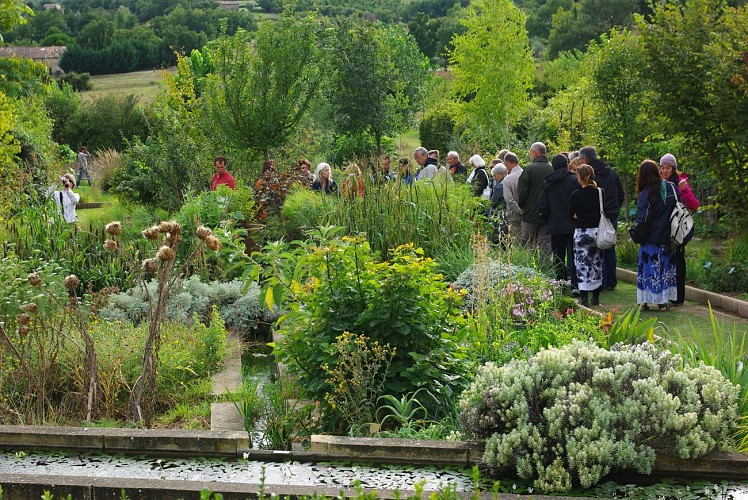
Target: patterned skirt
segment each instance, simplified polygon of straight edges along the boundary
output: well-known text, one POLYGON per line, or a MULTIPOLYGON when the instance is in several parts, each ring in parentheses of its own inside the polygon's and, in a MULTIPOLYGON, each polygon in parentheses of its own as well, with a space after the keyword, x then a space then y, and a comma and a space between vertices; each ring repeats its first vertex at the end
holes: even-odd
POLYGON ((576 228, 574 234, 573 240, 574 254, 574 261, 576 268, 578 283, 578 289, 582 291, 594 291, 602 286, 602 274, 603 270, 602 261, 602 251, 596 247, 597 226, 593 228, 576 228))
POLYGON ((637 304, 667 304, 669 300, 677 300, 676 274, 675 263, 672 252, 665 246, 656 245, 651 243, 646 243, 640 246, 637 273, 637 304))

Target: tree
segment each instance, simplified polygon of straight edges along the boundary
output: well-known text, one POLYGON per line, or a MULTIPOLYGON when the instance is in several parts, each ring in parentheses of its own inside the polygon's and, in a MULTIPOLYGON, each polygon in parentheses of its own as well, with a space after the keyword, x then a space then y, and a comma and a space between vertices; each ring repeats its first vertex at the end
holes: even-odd
MULTIPOLYGON (((6 31, 10 31, 18 25, 26 23, 25 15, 33 15, 33 11, 29 8, 23 0, 0 0, 0 32, 6 31)), ((0 42, 4 41, 0 33, 0 42)))
POLYGON ((352 135, 364 132, 373 134, 377 147, 377 155, 382 155, 382 136, 402 130, 419 106, 424 94, 424 82, 427 76, 428 61, 420 51, 414 39, 399 26, 389 26, 378 23, 340 21, 335 45, 333 74, 329 94, 335 121, 340 130, 352 135))
POLYGON ((475 0, 466 10, 462 22, 468 31, 454 38, 454 49, 449 56, 454 75, 453 92, 460 100, 458 112, 470 131, 481 141, 489 143, 493 146, 504 143, 508 138, 510 126, 518 122, 527 107, 527 92, 531 85, 534 72, 534 64, 525 27, 525 15, 509 0, 475 0))
POLYGON ((319 43, 321 25, 313 15, 301 16, 285 11, 276 24, 267 20, 260 23, 254 43, 246 31, 240 30, 233 36, 223 36, 209 46, 210 57, 215 71, 208 79, 204 94, 205 111, 212 128, 223 141, 236 147, 261 152, 267 161, 272 148, 283 146, 296 129, 318 91, 322 78, 322 50, 319 43))
POLYGON ((745 77, 745 47, 748 7, 728 8, 722 0, 688 0, 684 2, 666 2, 655 6, 651 23, 640 18, 638 22, 645 54, 645 72, 656 91, 659 109, 668 119, 666 133, 681 134, 688 139, 690 157, 710 167, 719 183, 721 200, 737 212, 746 211, 745 200, 748 196, 748 178, 745 174, 748 162, 748 96, 741 84, 745 77))
MULTIPOLYGON (((635 176, 641 156, 640 146, 653 131, 651 115, 656 113, 656 108, 652 107, 651 93, 648 83, 639 70, 644 55, 642 47, 637 37, 627 30, 619 31, 614 30, 607 36, 603 36, 598 43, 591 43, 587 56, 593 92, 604 112, 605 119, 601 121, 599 133, 606 145, 607 153, 620 172, 628 173, 631 177, 635 176)), ((629 193, 626 189, 626 207, 629 193)))

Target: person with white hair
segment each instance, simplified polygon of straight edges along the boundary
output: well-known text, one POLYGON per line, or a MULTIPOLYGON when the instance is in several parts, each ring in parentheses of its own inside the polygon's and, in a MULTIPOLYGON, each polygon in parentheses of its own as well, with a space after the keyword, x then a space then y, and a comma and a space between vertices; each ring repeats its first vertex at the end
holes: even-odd
POLYGON ((429 155, 428 149, 420 147, 414 150, 414 158, 420 167, 416 175, 416 181, 427 180, 431 180, 437 173, 437 160, 429 155))
POLYGON ((449 151, 446 158, 450 174, 455 175, 462 175, 467 176, 467 167, 460 162, 459 154, 455 151, 449 151))
POLYGON ((486 164, 484 159, 479 154, 475 154, 468 159, 469 164, 474 168, 472 175, 471 184, 473 194, 478 197, 490 198, 489 186, 490 186, 489 176, 485 168, 486 164))
POLYGON ((338 194, 338 186, 331 176, 331 168, 329 164, 321 161, 316 168, 315 173, 316 180, 311 184, 311 190, 320 191, 326 194, 338 194))

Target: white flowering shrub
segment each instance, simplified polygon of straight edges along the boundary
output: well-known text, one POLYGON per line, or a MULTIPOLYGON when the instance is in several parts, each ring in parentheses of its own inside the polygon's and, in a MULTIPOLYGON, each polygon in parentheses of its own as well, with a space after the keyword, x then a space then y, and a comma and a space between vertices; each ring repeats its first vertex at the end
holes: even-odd
MULTIPOLYGON (((254 282, 250 283, 246 291, 243 291, 243 283, 237 279, 226 283, 216 281, 205 284, 195 275, 178 284, 168 298, 166 314, 169 319, 184 323, 189 322, 195 314, 204 321, 208 320, 213 306, 217 307, 221 318, 228 329, 246 331, 257 328, 260 323, 271 323, 279 318, 279 310, 269 311, 260 304, 260 287, 254 282)), ((108 305, 99 311, 99 318, 110 321, 127 321, 137 325, 148 317, 148 309, 147 295, 141 286, 128 291, 109 295, 108 305)), ((157 282, 154 280, 145 284, 151 297, 157 297, 157 282)))
POLYGON ((574 484, 589 488, 615 469, 633 469, 642 474, 650 474, 656 454, 674 455, 691 460, 727 443, 736 423, 738 389, 712 366, 684 367, 680 358, 651 344, 632 346, 617 345, 610 351, 580 341, 563 347, 543 350, 527 360, 515 360, 499 368, 491 363, 485 365, 470 388, 464 392, 460 402, 462 429, 468 437, 486 440, 484 462, 501 470, 513 468, 520 478, 534 481, 534 487, 544 491, 568 491, 574 484))

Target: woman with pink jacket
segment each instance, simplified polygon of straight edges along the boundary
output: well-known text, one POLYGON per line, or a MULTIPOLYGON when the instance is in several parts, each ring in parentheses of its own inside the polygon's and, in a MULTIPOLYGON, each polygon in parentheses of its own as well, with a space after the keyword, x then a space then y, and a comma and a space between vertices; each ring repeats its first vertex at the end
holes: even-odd
MULTIPOLYGON (((693 193, 688 182, 688 176, 682 172, 678 172, 676 159, 673 154, 667 153, 660 160, 660 170, 662 178, 677 185, 684 205, 691 211, 696 211, 700 203, 693 193)), ((674 258, 676 270, 677 299, 671 303, 674 306, 678 306, 683 304, 685 296, 686 263, 685 254, 685 245, 674 250, 674 258)))

